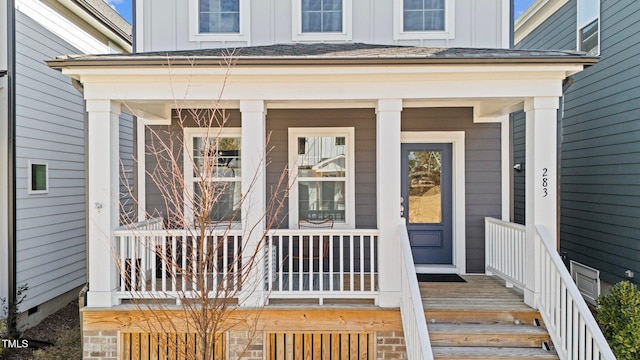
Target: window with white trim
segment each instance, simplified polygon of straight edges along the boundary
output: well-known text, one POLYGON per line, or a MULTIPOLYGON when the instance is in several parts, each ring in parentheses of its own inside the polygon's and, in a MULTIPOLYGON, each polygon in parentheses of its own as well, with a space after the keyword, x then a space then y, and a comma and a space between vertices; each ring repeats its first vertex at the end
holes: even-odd
POLYGON ((299 41, 350 40, 351 18, 351 4, 352 0, 292 0, 293 17, 292 21, 293 27, 293 40, 299 41))
POLYGON ((600 0, 578 0, 577 9, 577 47, 579 51, 587 52, 587 55, 595 56, 599 55, 600 51, 600 0))
POLYGON ((249 21, 250 23, 249 11, 250 7, 249 0, 189 0, 190 26, 190 41, 249 41, 249 21))
POLYGON ((188 220, 199 214, 204 214, 212 225, 221 222, 240 222, 241 188, 241 130, 237 128, 226 128, 222 129, 208 128, 185 128, 185 153, 184 157, 186 190, 185 195, 185 214, 188 220))
POLYGON ((289 128, 289 162, 291 187, 289 196, 290 218, 290 227, 297 228, 298 222, 302 220, 321 221, 333 218, 335 227, 344 228, 355 228, 355 223, 354 144, 354 128, 350 127, 343 128, 289 128))
POLYGON ((395 7, 394 30, 395 39, 449 39, 454 38, 455 0, 394 0, 395 7))
POLYGON ((48 163, 39 161, 29 161, 28 166, 28 194, 44 194, 48 193, 49 189, 49 184, 48 163))

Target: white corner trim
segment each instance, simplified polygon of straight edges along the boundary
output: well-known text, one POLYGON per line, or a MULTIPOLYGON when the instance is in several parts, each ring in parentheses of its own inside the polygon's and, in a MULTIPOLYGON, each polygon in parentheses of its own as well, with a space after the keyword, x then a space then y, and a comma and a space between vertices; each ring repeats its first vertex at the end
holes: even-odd
POLYGON ((291 17, 292 31, 292 41, 297 42, 312 42, 335 41, 350 41, 352 38, 352 25, 353 21, 352 4, 353 0, 342 0, 342 32, 310 33, 302 33, 302 11, 301 0, 291 0, 292 18, 291 17))
POLYGON ((511 165, 512 161, 511 156, 511 138, 510 134, 511 130, 510 115, 505 115, 501 117, 501 180, 502 198, 501 202, 502 212, 501 219, 505 221, 511 221, 510 217, 511 215, 511 176, 512 172, 511 165))
POLYGON ((245 42, 250 46, 251 33, 250 28, 251 20, 250 9, 251 7, 250 0, 239 0, 239 22, 239 33, 199 33, 199 15, 198 0, 188 0, 189 12, 189 40, 194 42, 211 41, 230 41, 245 42))
MULTIPOLYGON (((403 131, 401 134, 401 143, 451 143, 453 153, 452 159, 453 163, 452 170, 452 192, 453 202, 452 207, 453 217, 452 222, 453 252, 453 265, 456 271, 461 274, 466 274, 466 206, 465 167, 465 131, 403 131)), ((434 272, 438 272, 438 268, 433 268, 434 272)), ((425 271, 432 269, 424 268, 425 271)))
POLYGON ((411 31, 405 32, 403 29, 403 0, 394 0, 393 9, 393 40, 414 40, 418 39, 422 40, 437 39, 455 39, 455 17, 456 11, 455 0, 445 0, 445 27, 444 31, 411 31))
POLYGON ((299 216, 298 201, 299 197, 297 184, 298 180, 297 147, 297 142, 296 138, 302 136, 345 136, 347 147, 347 169, 345 189, 346 194, 345 199, 345 223, 334 223, 334 229, 355 229, 355 139, 355 127, 328 127, 324 128, 308 127, 290 127, 288 130, 288 145, 289 191, 289 229, 298 229, 298 220, 299 216))

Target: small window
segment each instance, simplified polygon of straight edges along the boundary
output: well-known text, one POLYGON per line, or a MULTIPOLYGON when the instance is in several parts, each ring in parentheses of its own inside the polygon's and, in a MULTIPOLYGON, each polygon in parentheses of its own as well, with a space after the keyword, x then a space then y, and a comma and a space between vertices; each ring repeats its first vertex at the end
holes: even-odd
POLYGON ((49 188, 48 179, 48 164, 45 162, 29 162, 28 171, 29 190, 28 193, 31 194, 44 194, 48 193, 49 188))
POLYGON ((403 39, 411 40, 420 39, 451 39, 455 38, 455 26, 454 22, 455 18, 455 0, 394 0, 394 39, 398 40, 403 39))
POLYGON ((338 228, 353 228, 355 213, 354 155, 353 128, 289 128, 290 154, 290 176, 292 183, 289 196, 290 214, 290 227, 297 228, 300 221, 323 221, 331 219, 338 228))
POLYGON ((342 32, 342 18, 343 14, 342 5, 342 0, 301 0, 302 4, 301 12, 302 24, 302 33, 342 32))
POLYGON ((250 38, 249 30, 250 26, 250 0, 189 0, 189 37, 190 41, 244 41, 248 42, 250 38))
POLYGON ((403 31, 445 31, 445 0, 403 0, 403 31))
POLYGON ((239 0, 199 0, 199 33, 239 33, 240 29, 240 4, 239 0))
POLYGON ((578 50, 586 53, 591 56, 597 56, 600 52, 600 41, 599 32, 600 12, 600 0, 578 0, 577 11, 577 44, 578 50))
POLYGON ((352 0, 292 0, 292 9, 293 17, 292 21, 293 41, 319 41, 350 40, 352 0))

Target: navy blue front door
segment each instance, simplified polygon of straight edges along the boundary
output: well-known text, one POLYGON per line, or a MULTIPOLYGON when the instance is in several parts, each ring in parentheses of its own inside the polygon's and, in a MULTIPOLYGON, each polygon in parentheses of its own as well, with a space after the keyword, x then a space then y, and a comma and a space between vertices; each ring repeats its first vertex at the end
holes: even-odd
POLYGON ((415 264, 452 264, 452 144, 437 144, 402 144, 402 192, 405 218, 415 264))

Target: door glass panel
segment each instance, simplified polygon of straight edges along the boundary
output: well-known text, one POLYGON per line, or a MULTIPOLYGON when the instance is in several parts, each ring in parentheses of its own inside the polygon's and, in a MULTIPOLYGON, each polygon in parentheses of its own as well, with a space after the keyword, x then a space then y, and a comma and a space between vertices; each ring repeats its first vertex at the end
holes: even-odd
POLYGON ((409 202, 408 206, 410 223, 442 223, 441 169, 442 155, 442 151, 408 151, 409 178, 409 202))

